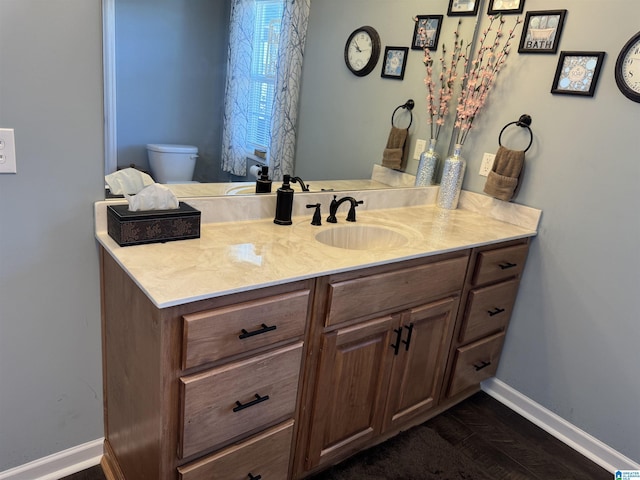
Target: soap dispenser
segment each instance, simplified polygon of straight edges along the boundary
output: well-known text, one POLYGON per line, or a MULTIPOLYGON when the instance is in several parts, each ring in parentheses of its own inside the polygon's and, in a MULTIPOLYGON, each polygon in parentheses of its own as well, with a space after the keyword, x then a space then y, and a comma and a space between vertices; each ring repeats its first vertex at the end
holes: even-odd
POLYGON ((291 225, 292 222, 291 218, 292 214, 294 190, 290 187, 290 175, 284 175, 282 186, 277 190, 276 209, 274 223, 281 225, 291 225))
POLYGON ((268 177, 268 166, 264 165, 261 170, 260 177, 256 182, 256 188, 255 193, 270 193, 272 189, 272 181, 268 177))

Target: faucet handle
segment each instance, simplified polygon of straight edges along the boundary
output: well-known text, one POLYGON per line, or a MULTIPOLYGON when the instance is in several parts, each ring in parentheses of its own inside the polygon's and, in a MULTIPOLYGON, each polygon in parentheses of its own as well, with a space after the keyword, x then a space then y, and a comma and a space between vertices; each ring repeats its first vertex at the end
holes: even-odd
POLYGON ((359 205, 363 204, 365 202, 361 200, 359 201, 354 201, 351 205, 349 211, 347 215, 346 221, 351 222, 356 222, 356 213, 355 208, 359 205))
POLYGON ((321 218, 321 214, 320 210, 322 204, 319 203, 315 204, 307 204, 306 207, 309 208, 315 208, 315 210, 311 223, 311 225, 319 226, 322 225, 321 218))

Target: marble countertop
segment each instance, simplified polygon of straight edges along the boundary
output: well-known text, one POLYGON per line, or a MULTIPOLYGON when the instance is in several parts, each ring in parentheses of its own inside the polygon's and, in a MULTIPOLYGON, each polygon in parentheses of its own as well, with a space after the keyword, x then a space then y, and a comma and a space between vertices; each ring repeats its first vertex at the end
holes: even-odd
MULTIPOLYGON (((414 199, 394 208, 375 208, 377 192, 340 192, 367 199, 365 205, 358 207, 356 224, 346 222, 347 205, 342 206, 337 214, 339 224, 326 223, 328 200, 333 197, 326 194, 297 195, 292 226, 274 225, 272 215, 275 198, 233 197, 234 201, 261 202, 265 213, 256 214, 257 218, 234 221, 212 221, 212 214, 205 210, 219 211, 221 205, 228 209, 230 198, 184 200, 202 210, 201 238, 197 239, 124 247, 120 247, 107 233, 104 212, 109 201, 96 203, 96 238, 106 250, 125 270, 157 307, 162 308, 243 291, 360 268, 422 257, 483 245, 532 236, 536 233, 541 211, 490 199, 479 194, 462 195, 460 209, 449 211, 433 206, 433 189, 410 189, 404 194, 414 199), (406 239, 399 247, 364 250, 344 249, 326 245, 314 239, 317 233, 328 229, 359 226, 378 225, 402 234, 406 239), (323 202, 323 226, 310 226, 312 210, 306 211, 304 203, 323 202)), ((242 203, 235 203, 237 208, 243 209, 242 203)), ((390 194, 383 192, 387 200, 390 194)))

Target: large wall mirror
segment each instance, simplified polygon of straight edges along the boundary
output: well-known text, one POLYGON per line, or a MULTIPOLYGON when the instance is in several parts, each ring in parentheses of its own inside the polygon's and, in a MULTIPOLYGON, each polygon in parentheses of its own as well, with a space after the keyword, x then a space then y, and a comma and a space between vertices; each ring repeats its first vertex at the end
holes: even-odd
MULTIPOLYGON (((459 34, 468 44, 475 37, 477 21, 485 13, 481 4, 478 16, 446 16, 450 0, 405 0, 312 0, 304 59, 299 110, 295 171, 290 173, 310 182, 319 181, 370 179, 374 164, 380 164, 391 126, 392 112, 409 99, 415 100, 407 150, 406 173, 415 174, 417 163, 413 158, 416 140, 430 138, 426 117, 425 69, 422 50, 411 50, 414 26, 413 18, 418 15, 443 15, 438 49, 433 56, 440 54, 442 43, 452 45, 454 32, 460 20, 459 34), (351 32, 363 25, 372 25, 380 35, 382 52, 375 68, 368 76, 358 77, 350 72, 344 61, 345 43, 351 32), (403 80, 380 77, 386 46, 410 47, 403 80)), ((195 145, 200 152, 193 180, 204 183, 249 181, 223 172, 219 161, 221 146, 229 19, 232 0, 104 0, 106 148, 105 173, 132 165, 148 170, 146 143, 195 145)), ((441 155, 448 153, 452 129, 451 119, 443 128, 438 141, 441 155)), ((409 111, 403 109, 395 116, 398 124, 409 125, 409 111)))

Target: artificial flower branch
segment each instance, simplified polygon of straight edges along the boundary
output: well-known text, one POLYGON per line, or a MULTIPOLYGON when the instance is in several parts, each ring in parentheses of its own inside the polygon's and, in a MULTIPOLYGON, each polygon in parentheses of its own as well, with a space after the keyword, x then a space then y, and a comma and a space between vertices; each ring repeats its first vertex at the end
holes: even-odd
MULTIPOLYGON (((439 84, 437 88, 433 78, 433 61, 430 49, 426 46, 428 45, 425 27, 419 27, 418 33, 424 52, 424 64, 426 68, 426 76, 424 80, 427 90, 427 120, 430 127, 431 138, 437 140, 442 126, 445 122, 445 118, 449 110, 449 104, 452 97, 455 83, 457 79, 457 70, 460 60, 464 58, 462 54, 463 40, 460 39, 459 32, 461 21, 458 21, 458 25, 454 33, 454 46, 450 61, 447 67, 446 54, 447 52, 444 43, 442 46, 442 55, 439 59, 440 63, 440 71, 438 80, 439 84)), ((415 17, 414 21, 419 21, 415 17)))
POLYGON ((518 24, 522 23, 521 17, 516 18, 514 26, 508 33, 505 41, 504 39, 503 28, 505 21, 502 15, 489 16, 490 22, 488 28, 484 30, 480 39, 478 52, 475 59, 470 60, 468 46, 463 56, 465 73, 462 79, 463 86, 458 101, 456 109, 456 118, 454 126, 457 130, 456 143, 462 145, 465 141, 472 126, 473 122, 485 103, 489 92, 494 84, 497 76, 505 64, 510 51, 511 43, 515 36, 515 30, 518 24), (487 40, 496 20, 499 22, 492 43, 486 44, 487 40))

